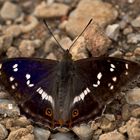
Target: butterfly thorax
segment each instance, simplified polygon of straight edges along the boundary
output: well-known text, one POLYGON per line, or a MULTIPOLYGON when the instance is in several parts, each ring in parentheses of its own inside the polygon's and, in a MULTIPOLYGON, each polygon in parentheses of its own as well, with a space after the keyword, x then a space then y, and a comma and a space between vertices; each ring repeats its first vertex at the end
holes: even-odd
POLYGON ((57 73, 58 77, 57 92, 57 101, 55 107, 56 105, 56 109, 58 112, 62 112, 60 114, 56 114, 56 118, 59 119, 63 119, 64 121, 68 118, 68 114, 66 112, 70 107, 70 93, 67 92, 71 91, 68 89, 70 88, 69 85, 71 85, 72 79, 75 72, 75 70, 73 69, 75 69, 72 58, 71 59, 71 55, 67 50, 63 56, 63 59, 61 61, 58 66, 58 69, 57 73))

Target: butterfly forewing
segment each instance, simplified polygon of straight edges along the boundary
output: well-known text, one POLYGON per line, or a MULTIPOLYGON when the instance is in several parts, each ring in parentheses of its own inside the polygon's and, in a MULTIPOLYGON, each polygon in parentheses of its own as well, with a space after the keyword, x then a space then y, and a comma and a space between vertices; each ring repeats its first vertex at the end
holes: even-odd
POLYGON ((58 62, 56 61, 51 60, 35 59, 21 58, 17 58, 15 59, 8 59, 4 61, 1 62, 1 67, 0 71, 1 73, 0 80, 1 84, 3 84, 5 88, 17 102, 24 114, 25 112, 27 116, 29 116, 38 121, 41 119, 47 123, 50 121, 46 114, 46 108, 52 109, 52 103, 54 103, 53 98, 52 92, 53 86, 55 83, 53 80, 54 71, 56 66, 58 62))

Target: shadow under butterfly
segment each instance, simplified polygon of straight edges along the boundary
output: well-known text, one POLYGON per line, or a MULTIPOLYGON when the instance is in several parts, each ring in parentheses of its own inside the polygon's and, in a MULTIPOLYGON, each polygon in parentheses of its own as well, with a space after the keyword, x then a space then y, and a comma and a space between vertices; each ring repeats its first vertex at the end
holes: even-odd
POLYGON ((61 61, 50 60, 46 59, 24 58, 17 58, 7 59, 0 61, 0 82, 15 100, 20 108, 22 113, 24 114, 35 122, 51 129, 54 129, 58 127, 62 127, 71 128, 79 124, 93 120, 98 116, 101 115, 104 108, 108 102, 112 100, 118 91, 124 86, 130 82, 140 74, 140 64, 122 59, 109 57, 94 57, 73 61, 69 50, 63 50, 63 57, 61 61))

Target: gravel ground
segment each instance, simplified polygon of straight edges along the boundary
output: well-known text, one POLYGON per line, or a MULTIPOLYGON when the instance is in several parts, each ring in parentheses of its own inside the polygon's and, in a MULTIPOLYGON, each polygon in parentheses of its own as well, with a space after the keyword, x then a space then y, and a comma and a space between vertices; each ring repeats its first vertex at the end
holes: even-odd
MULTIPOLYGON (((61 59, 62 55, 60 50, 52 37, 41 20, 45 18, 55 36, 64 49, 68 49, 71 43, 86 25, 91 18, 93 18, 93 22, 84 33, 77 41, 74 45, 71 51, 74 60, 85 58, 92 56, 101 56, 103 55, 122 58, 134 61, 140 61, 140 0, 45 0, 47 1, 39 0, 0 0, 0 55, 1 59, 5 58, 26 57, 44 58, 57 60, 61 59)), ((54 133, 48 130, 38 126, 33 123, 28 119, 20 114, 20 110, 14 101, 10 98, 9 94, 1 89, 0 94, 0 140, 78 140, 79 138, 82 140, 140 140, 140 89, 138 84, 132 86, 131 88, 126 86, 127 92, 120 93, 116 99, 106 107, 104 114, 99 118, 87 124, 82 124, 73 128, 72 131, 65 133, 60 132, 54 133)))

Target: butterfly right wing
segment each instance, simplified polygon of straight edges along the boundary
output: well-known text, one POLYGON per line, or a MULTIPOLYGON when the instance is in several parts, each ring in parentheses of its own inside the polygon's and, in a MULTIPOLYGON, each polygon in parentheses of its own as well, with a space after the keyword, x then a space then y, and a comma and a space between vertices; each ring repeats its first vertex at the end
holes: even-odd
POLYGON ((75 89, 71 96, 73 97, 71 111, 72 116, 71 117, 71 124, 74 125, 82 122, 86 122, 95 118, 100 114, 101 114, 106 104, 113 100, 115 97, 118 91, 120 91, 127 84, 133 81, 133 79, 139 77, 140 75, 140 64, 134 62, 121 59, 117 58, 112 58, 106 57, 108 58, 91 58, 79 60, 74 62, 75 68, 76 66, 76 71, 77 77, 79 77, 77 80, 77 85, 79 86, 75 86, 78 90, 75 89))

